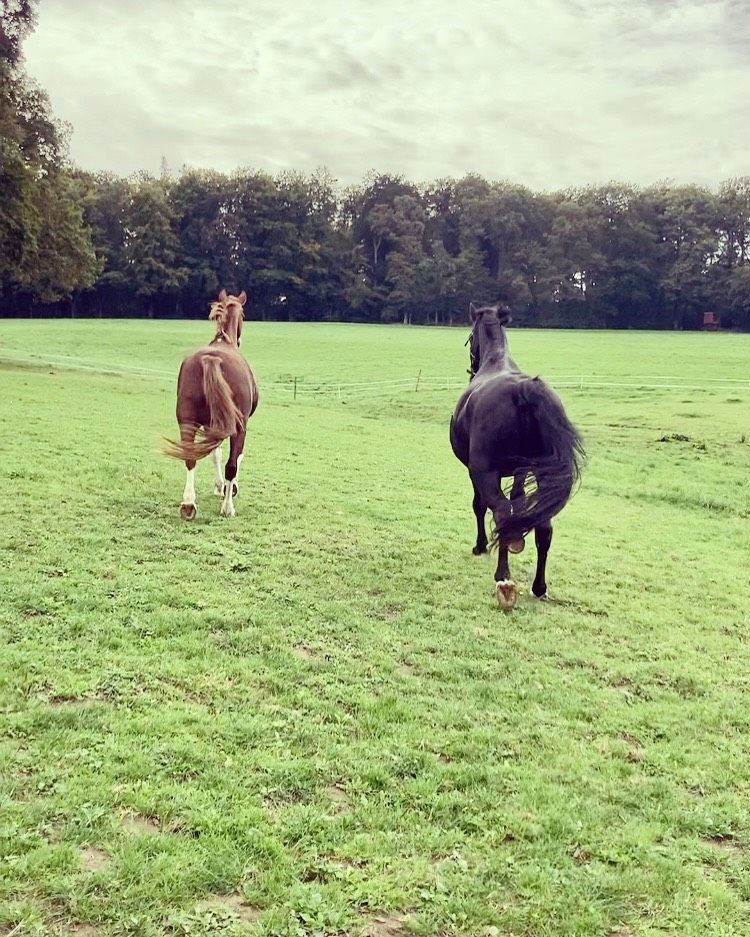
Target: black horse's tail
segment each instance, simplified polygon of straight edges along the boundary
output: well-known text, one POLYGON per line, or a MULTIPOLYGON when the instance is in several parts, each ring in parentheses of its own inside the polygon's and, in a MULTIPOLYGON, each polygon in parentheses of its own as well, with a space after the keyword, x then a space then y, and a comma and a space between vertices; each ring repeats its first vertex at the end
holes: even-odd
POLYGON ((520 382, 514 390, 523 452, 528 453, 528 458, 523 461, 516 475, 533 475, 536 485, 533 490, 511 499, 511 514, 494 536, 497 543, 501 539, 506 543, 517 541, 533 528, 546 523, 563 509, 568 501, 579 478, 585 455, 580 435, 568 418, 557 395, 539 377, 520 382))

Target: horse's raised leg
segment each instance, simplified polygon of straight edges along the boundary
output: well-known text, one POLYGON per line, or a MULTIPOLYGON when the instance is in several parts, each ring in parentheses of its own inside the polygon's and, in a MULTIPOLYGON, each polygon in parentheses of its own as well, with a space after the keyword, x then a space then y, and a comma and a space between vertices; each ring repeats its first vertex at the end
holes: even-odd
POLYGON ((222 462, 222 446, 221 444, 214 449, 212 454, 215 480, 214 492, 217 496, 222 497, 224 492, 224 478, 222 462))
POLYGON ((517 586, 511 575, 508 556, 508 546, 501 542, 498 549, 498 565, 495 574, 495 590, 498 603, 503 610, 510 610, 516 605, 518 594, 517 586))
POLYGON ((236 474, 233 483, 233 497, 237 497, 239 490, 239 475, 242 462, 244 458, 244 453, 240 453, 237 460, 236 474))
POLYGON ((537 563, 535 577, 533 582, 531 591, 533 596, 540 599, 545 598, 547 593, 547 585, 545 580, 546 564, 548 554, 552 539, 552 525, 550 523, 535 528, 535 538, 537 553, 537 563))
POLYGON ((236 512, 234 506, 233 499, 237 489, 235 480, 244 445, 245 435, 245 429, 230 438, 230 448, 229 457, 224 470, 224 493, 221 510, 222 516, 229 518, 235 516, 236 512))
MULTIPOLYGON (((190 520, 194 519, 197 513, 195 489, 195 468, 196 464, 195 460, 185 460, 186 472, 186 480, 180 508, 180 516, 186 520, 190 520)), ((193 425, 180 424, 180 433, 181 441, 191 443, 194 441, 197 427, 193 425)))
MULTIPOLYGON (((526 474, 514 475, 510 496, 511 502, 524 496, 525 484, 526 474)), ((517 554, 523 552, 525 545, 525 540, 521 537, 520 539, 508 544, 508 549, 513 553, 517 554)))
MULTIPOLYGON (((492 511, 497 530, 502 530, 503 522, 509 517, 511 508, 508 500, 500 488, 500 475, 496 472, 470 472, 471 478, 478 496, 492 511)), ((511 577, 508 558, 508 545, 501 540, 499 544, 499 551, 498 564, 495 573, 495 591, 497 600, 502 609, 511 610, 515 605, 517 600, 518 592, 516 584, 511 577)))
POLYGON ((485 517, 487 509, 487 504, 482 498, 472 478, 472 483, 474 491, 474 496, 472 504, 476 519, 477 529, 477 536, 476 543, 472 550, 474 555, 480 555, 487 552, 488 541, 485 526, 485 517))

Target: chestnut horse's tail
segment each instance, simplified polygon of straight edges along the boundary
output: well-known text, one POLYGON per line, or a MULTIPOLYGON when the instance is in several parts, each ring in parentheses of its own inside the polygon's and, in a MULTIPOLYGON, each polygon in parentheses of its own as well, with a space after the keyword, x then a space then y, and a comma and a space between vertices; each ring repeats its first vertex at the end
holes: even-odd
POLYGON ((241 431, 245 424, 245 417, 235 401, 231 387, 222 373, 221 358, 217 355, 206 355, 201 358, 203 374, 203 392, 210 415, 209 425, 203 429, 199 428, 193 441, 183 439, 179 442, 166 439, 163 451, 165 455, 184 461, 196 461, 208 455, 221 444, 224 439, 241 431))
POLYGON ((579 478, 585 454, 581 438, 576 428, 569 420, 557 395, 541 380, 534 378, 519 383, 514 391, 514 396, 524 448, 533 453, 520 470, 520 474, 533 474, 536 481, 536 489, 511 500, 511 515, 495 535, 495 543, 501 538, 506 543, 522 538, 530 530, 551 520, 567 503, 579 478))

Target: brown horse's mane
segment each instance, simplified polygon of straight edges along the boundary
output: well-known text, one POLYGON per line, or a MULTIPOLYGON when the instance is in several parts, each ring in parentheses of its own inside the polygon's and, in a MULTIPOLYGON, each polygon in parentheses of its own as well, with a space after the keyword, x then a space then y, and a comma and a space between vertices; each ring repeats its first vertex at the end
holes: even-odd
POLYGON ((226 341, 228 337, 226 331, 227 326, 232 319, 232 315, 238 315, 240 320, 244 320, 244 308, 238 297, 230 295, 225 299, 214 301, 211 305, 208 320, 216 322, 216 332, 211 342, 213 344, 219 341, 226 341))

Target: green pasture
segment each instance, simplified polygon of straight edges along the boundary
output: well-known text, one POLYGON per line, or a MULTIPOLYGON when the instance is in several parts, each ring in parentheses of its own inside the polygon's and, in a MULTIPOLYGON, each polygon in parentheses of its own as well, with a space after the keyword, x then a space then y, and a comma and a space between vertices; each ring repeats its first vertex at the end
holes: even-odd
MULTIPOLYGON (((550 378, 585 437, 589 458, 581 489, 558 519, 548 569, 549 603, 522 598, 511 615, 497 609, 492 590, 493 559, 471 556, 474 532, 469 480, 447 445, 448 420, 468 363, 464 330, 248 322, 242 348, 258 373, 262 404, 251 422, 235 520, 221 519, 209 463, 198 467, 198 519, 188 524, 177 517, 185 469, 159 455, 160 437, 174 434, 174 382, 181 357, 209 336, 208 322, 95 321, 0 321, 0 935, 320 935, 518 937, 745 937, 750 925, 750 335, 509 330, 512 352, 523 368, 550 378)), ((527 591, 535 557, 531 545, 512 565, 520 586, 527 591)))

